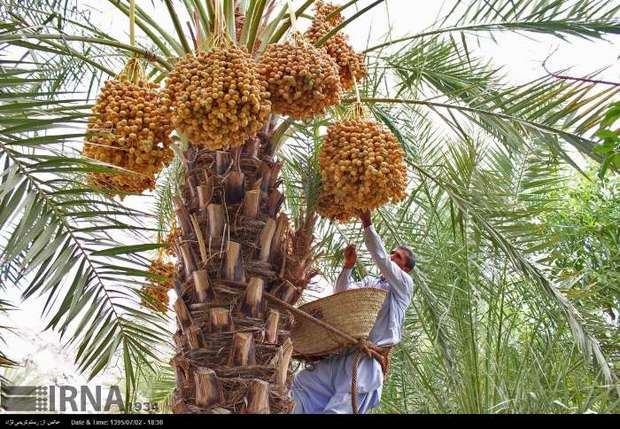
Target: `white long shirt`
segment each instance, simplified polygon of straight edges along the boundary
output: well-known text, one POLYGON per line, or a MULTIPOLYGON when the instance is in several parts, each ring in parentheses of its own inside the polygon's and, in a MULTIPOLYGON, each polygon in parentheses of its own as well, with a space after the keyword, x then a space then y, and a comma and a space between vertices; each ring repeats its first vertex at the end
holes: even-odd
POLYGON ((382 276, 379 278, 368 276, 359 282, 351 283, 351 269, 343 269, 338 278, 333 292, 340 292, 348 289, 373 287, 387 290, 386 299, 378 315, 374 326, 369 335, 369 340, 379 346, 396 345, 401 339, 406 309, 410 304, 414 289, 413 281, 410 276, 391 260, 373 226, 371 225, 363 230, 366 247, 380 271, 382 276))
MULTIPOLYGON (((385 289, 388 293, 369 336, 369 340, 379 346, 396 345, 401 339, 405 313, 413 294, 414 287, 411 277, 391 261, 379 237, 373 227, 364 228, 364 237, 367 249, 381 272, 383 278, 367 277, 360 282, 351 283, 351 269, 343 269, 334 288, 334 293, 353 288, 374 287, 385 289)), ((351 380, 354 351, 327 358, 317 363, 313 370, 304 370, 297 374, 293 382, 292 393, 297 403, 294 413, 351 413, 351 380)), ((375 359, 365 356, 359 362, 357 372, 357 388, 359 394, 360 412, 365 413, 378 404, 381 396, 383 381, 383 373, 380 365, 375 359)))

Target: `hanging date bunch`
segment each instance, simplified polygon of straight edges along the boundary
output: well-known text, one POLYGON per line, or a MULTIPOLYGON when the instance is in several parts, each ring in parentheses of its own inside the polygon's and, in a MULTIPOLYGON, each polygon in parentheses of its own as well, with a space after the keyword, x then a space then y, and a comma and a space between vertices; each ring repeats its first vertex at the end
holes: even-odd
POLYGON ((162 277, 159 279, 151 279, 150 284, 143 287, 142 306, 161 312, 166 312, 169 302, 168 292, 174 285, 174 263, 165 262, 160 255, 157 259, 153 260, 149 269, 150 274, 162 277))
POLYGON ((173 158, 171 147, 171 112, 169 104, 159 91, 159 85, 145 81, 144 71, 138 58, 131 58, 122 73, 115 78, 106 82, 94 105, 88 125, 83 156, 119 167, 121 171, 110 173, 89 172, 89 181, 95 186, 121 195, 126 192, 141 192, 154 189, 156 176, 173 158))
POLYGON ((206 50, 188 54, 177 62, 166 81, 166 93, 172 104, 174 126, 180 133, 186 135, 192 144, 204 146, 211 150, 223 149, 242 145, 246 139, 255 136, 259 129, 263 127, 271 110, 266 81, 261 77, 256 64, 246 49, 235 46, 225 33, 222 12, 215 13, 214 31, 206 43, 206 50))
POLYGON ((166 248, 165 253, 169 256, 175 256, 175 252, 174 247, 176 241, 180 238, 181 234, 180 229, 176 225, 176 221, 168 235, 166 239, 166 248))
POLYGON ((398 202, 406 196, 407 174, 404 158, 404 151, 395 136, 381 125, 369 119, 361 104, 356 103, 354 117, 335 124, 329 127, 319 155, 323 196, 323 207, 322 212, 331 218, 338 219, 333 213, 346 217, 358 210, 374 209, 390 202, 398 202))
MULTIPOLYGON (((352 89, 354 85, 353 76, 358 83, 366 77, 367 72, 363 55, 355 52, 344 34, 338 32, 327 39, 323 45, 327 52, 335 61, 338 66, 341 85, 344 90, 348 91, 352 89)), ((315 4, 315 15, 311 26, 305 35, 309 41, 315 44, 324 36, 343 22, 343 18, 337 6, 326 3, 318 0, 315 4)))
MULTIPOLYGON (((338 66, 324 48, 316 48, 305 39, 301 33, 294 32, 291 42, 269 45, 260 58, 259 69, 262 77, 268 84, 268 90, 271 95, 272 111, 299 120, 310 119, 319 114, 323 114, 326 108, 340 103, 341 90, 338 66)), ((291 12, 291 19, 294 20, 294 14, 291 12)))
POLYGON ((324 218, 341 223, 345 223, 355 219, 356 215, 355 210, 345 208, 343 204, 340 203, 333 193, 333 187, 329 184, 322 184, 318 197, 318 203, 317 212, 324 218))

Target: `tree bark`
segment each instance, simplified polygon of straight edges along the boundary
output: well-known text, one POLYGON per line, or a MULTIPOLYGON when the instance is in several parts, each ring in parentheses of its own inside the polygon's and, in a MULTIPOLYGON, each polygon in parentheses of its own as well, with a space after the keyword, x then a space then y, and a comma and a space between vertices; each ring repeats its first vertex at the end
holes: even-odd
POLYGON ((217 332, 221 332, 232 331, 234 326, 229 310, 225 308, 211 308, 209 315, 209 326, 208 331, 212 333, 217 332))
POLYGON ((242 311, 246 316, 253 317, 259 317, 261 312, 262 298, 264 283, 263 279, 259 277, 252 277, 246 289, 242 311))
POLYGON ((209 286, 208 271, 204 270, 193 271, 193 278, 194 284, 198 297, 198 301, 202 303, 207 302, 208 296, 209 286))
POLYGON ((312 225, 304 219, 295 220, 300 226, 297 231, 292 228, 287 215, 280 212, 285 197, 277 187, 282 163, 273 159, 270 137, 262 131, 257 138, 249 140, 241 150, 211 152, 191 145, 184 155, 185 176, 180 193, 174 200, 180 235, 174 247, 177 254, 175 289, 179 295, 174 306, 180 328, 174 339, 176 354, 172 362, 177 378, 173 407, 174 413, 290 413, 294 405, 288 395, 292 374, 290 368, 292 347, 289 334, 293 316, 287 311, 273 306, 265 297, 265 293, 275 294, 293 305, 312 276, 310 250, 312 225))
POLYGON ((207 368, 199 368, 195 371, 196 397, 196 405, 205 408, 209 408, 224 402, 224 396, 221 384, 215 372, 207 368))
POLYGON ((254 365, 256 361, 255 358, 255 351, 254 338, 252 334, 244 333, 235 333, 233 337, 233 342, 228 365, 234 367, 244 367, 254 365))
POLYGON ((278 327, 280 317, 280 313, 272 309, 269 312, 265 325, 265 343, 277 343, 278 327))
POLYGON ((256 218, 258 214, 260 199, 260 190, 253 190, 247 192, 245 196, 244 211, 244 215, 250 218, 256 218))
POLYGON ((246 410, 247 413, 260 414, 269 414, 269 383, 259 379, 255 379, 250 383, 248 393, 248 406, 246 410))

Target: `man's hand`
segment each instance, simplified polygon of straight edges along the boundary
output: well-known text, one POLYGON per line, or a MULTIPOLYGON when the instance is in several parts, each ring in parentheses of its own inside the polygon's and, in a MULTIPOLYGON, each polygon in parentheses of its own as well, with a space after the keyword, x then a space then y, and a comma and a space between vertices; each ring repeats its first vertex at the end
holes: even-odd
POLYGON ((349 269, 353 268, 356 262, 357 258, 356 250, 355 245, 348 245, 344 250, 344 268, 349 269))
POLYGON ((361 221, 364 228, 366 228, 371 225, 371 214, 369 210, 365 210, 363 211, 359 211, 358 214, 359 218, 361 221))

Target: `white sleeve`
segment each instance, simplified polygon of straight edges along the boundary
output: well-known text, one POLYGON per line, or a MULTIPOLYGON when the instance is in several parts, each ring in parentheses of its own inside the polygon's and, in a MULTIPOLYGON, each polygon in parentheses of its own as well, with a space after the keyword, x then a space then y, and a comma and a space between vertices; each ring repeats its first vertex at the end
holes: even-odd
POLYGON ((408 301, 410 294, 409 288, 413 288, 413 282, 410 276, 406 273, 395 263, 390 259, 379 236, 372 225, 364 228, 364 237, 367 249, 371 255, 375 263, 378 267, 381 273, 392 287, 393 293, 403 300, 408 301))
POLYGON ((351 283, 351 278, 352 268, 343 268, 337 280, 334 288, 333 293, 341 292, 347 290, 351 283))

